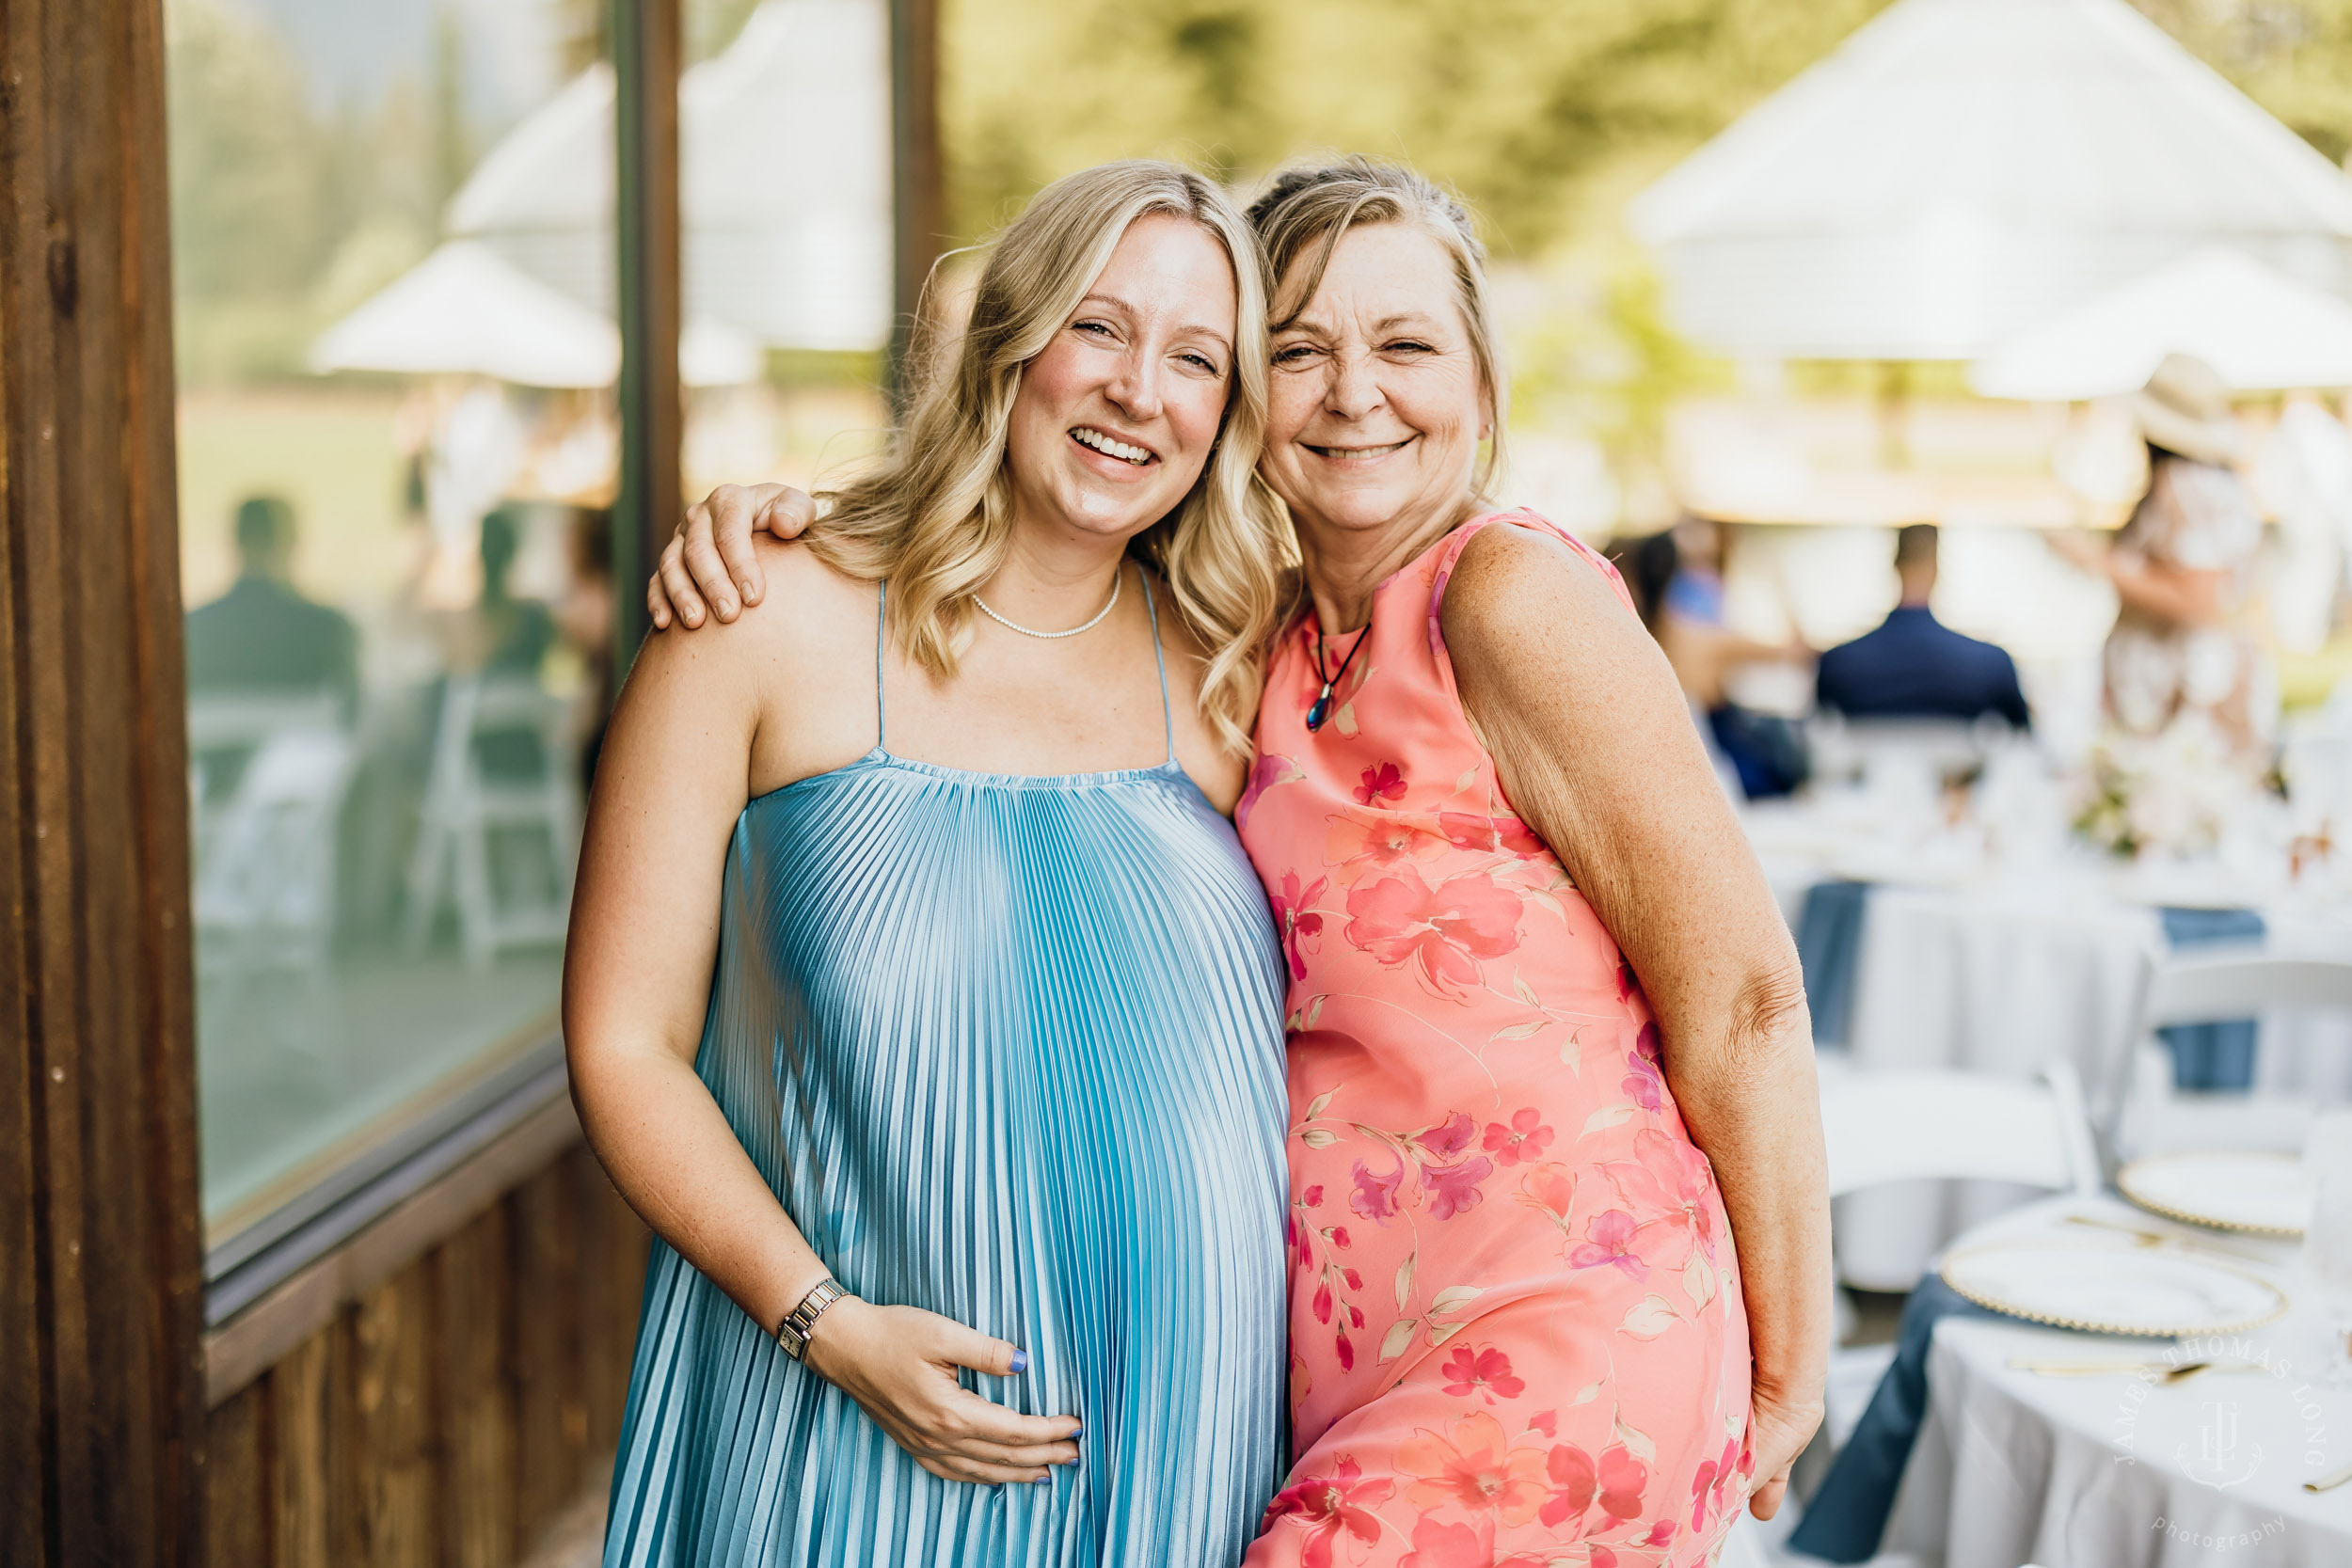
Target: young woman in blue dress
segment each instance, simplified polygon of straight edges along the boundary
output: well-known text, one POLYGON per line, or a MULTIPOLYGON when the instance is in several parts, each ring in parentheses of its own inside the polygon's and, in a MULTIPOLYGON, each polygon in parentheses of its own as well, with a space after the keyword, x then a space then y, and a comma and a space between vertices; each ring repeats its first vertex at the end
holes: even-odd
POLYGON ((1284 1351, 1282 967, 1261 889, 1225 818, 1243 788, 1261 646, 1276 614, 1286 524, 1251 472, 1264 419, 1268 353, 1261 267, 1245 221, 1214 185, 1174 166, 1136 162, 1083 171, 1045 190, 994 246, 966 331, 885 458, 833 499, 806 550, 764 545, 761 605, 704 636, 650 638, 615 708, 594 790, 566 964, 564 1020, 581 1123, 619 1190, 657 1232, 605 1550, 607 1565, 1234 1563, 1280 1477, 1284 1351))

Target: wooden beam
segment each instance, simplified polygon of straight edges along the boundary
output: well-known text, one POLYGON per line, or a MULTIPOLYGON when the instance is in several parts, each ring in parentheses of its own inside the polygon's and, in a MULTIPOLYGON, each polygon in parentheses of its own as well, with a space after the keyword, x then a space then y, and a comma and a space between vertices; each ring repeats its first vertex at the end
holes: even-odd
POLYGON ((9 0, 0 7, 0 1560, 15 1567, 192 1565, 202 1554, 200 1270, 186 798, 160 0, 9 0))
POLYGON ((625 674, 648 625, 644 601, 645 578, 682 515, 680 462, 684 416, 677 347, 683 319, 677 85, 682 64, 681 0, 612 0, 610 31, 616 81, 616 192, 617 299, 623 351, 618 397, 622 427, 622 482, 613 521, 613 575, 618 599, 615 671, 625 674))
POLYGON ((887 370, 889 393, 895 407, 909 394, 914 357, 924 347, 924 291, 945 243, 946 220, 942 151, 938 118, 938 0, 890 0, 894 213, 894 318, 887 370))

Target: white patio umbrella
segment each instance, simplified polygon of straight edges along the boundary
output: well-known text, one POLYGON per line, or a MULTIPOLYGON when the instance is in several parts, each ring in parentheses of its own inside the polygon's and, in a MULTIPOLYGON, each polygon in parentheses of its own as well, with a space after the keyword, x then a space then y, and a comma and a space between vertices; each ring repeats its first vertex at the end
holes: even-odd
MULTIPOLYGON (((689 319, 724 324, 769 346, 820 349, 875 349, 888 341, 892 306, 892 199, 886 11, 881 0, 765 0, 725 52, 685 71, 679 86, 684 290, 689 319)), ((588 305, 610 309, 613 293, 613 82, 609 67, 594 66, 502 137, 452 200, 446 219, 451 233, 476 240, 588 305)))
POLYGON ((548 388, 599 388, 614 381, 619 360, 618 335, 611 321, 528 275, 483 245, 460 241, 446 244, 321 335, 312 348, 310 366, 316 372, 353 370, 424 373, 475 373, 519 385, 548 388))
MULTIPOLYGON (((487 246, 465 240, 447 243, 321 335, 313 346, 310 367, 319 374, 346 370, 418 373, 472 373, 523 386, 552 388, 602 388, 615 381, 620 358, 618 331, 610 320, 518 268, 487 246)), ((688 324, 680 337, 680 372, 690 387, 739 385, 759 378, 762 351, 747 335, 725 324, 704 320, 688 324)))
POLYGON ((2211 245, 2017 335, 1970 368, 1969 384, 1982 396, 2038 401, 2088 400, 2138 389, 2168 353, 2185 353, 2206 361, 2234 390, 2249 391, 2352 386, 2352 303, 2291 278, 2228 247, 2211 245))
POLYGON ((2225 243, 2322 289, 2352 284, 2352 180, 2122 0, 1899 0, 1839 47, 1638 197, 1629 214, 1634 232, 1660 255, 1675 322, 1693 340, 1735 356, 1897 359, 1973 358, 2020 328, 2209 243, 2225 243))

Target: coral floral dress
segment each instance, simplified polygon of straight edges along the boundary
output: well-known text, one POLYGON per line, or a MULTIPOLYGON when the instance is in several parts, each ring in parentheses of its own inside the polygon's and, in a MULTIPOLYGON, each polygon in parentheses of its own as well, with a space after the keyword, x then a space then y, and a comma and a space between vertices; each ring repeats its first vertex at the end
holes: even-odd
MULTIPOLYGON (((1288 962, 1291 1402, 1295 1465, 1247 1563, 1463 1568, 1697 1564, 1707 1561, 1746 1496, 1750 1355, 1730 1234, 1709 1163, 1692 1144, 1661 1072, 1661 1037, 1631 968, 1546 845, 1514 813, 1464 715, 1439 624, 1441 599, 1454 562, 1479 529, 1500 522, 1560 533, 1530 513, 1469 521, 1378 587, 1367 637, 1318 732, 1304 721, 1319 691, 1311 612, 1278 643, 1257 726, 1259 758, 1236 822, 1271 898, 1288 962)), ((1324 640, 1327 669, 1345 656, 1354 634, 1324 640)), ((1624 593, 1612 567, 1570 538, 1568 544, 1624 593)))

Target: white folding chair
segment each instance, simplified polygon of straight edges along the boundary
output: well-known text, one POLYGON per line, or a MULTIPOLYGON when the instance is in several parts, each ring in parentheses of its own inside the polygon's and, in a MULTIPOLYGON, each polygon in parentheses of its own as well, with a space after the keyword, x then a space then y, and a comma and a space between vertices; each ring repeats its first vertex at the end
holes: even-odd
POLYGON ((187 710, 188 754, 195 851, 199 866, 205 860, 213 840, 234 803, 235 781, 272 736, 289 732, 330 732, 343 729, 342 701, 331 691, 256 689, 204 691, 190 694, 187 710))
POLYGON ((337 901, 336 832, 355 758, 351 740, 337 728, 278 729, 259 745, 203 846, 192 892, 200 962, 210 972, 245 975, 268 969, 296 969, 323 985, 337 901))
MULTIPOLYGON (((2096 1195, 2101 1171, 2078 1078, 2069 1063, 2051 1063, 2038 1083, 1961 1071, 1825 1072, 1821 1106, 1832 1198, 1888 1182, 1928 1179, 2000 1180, 2049 1191, 2096 1195)), ((1837 1348, 1832 1350, 1824 1421, 1833 1448, 1843 1446, 1892 1356, 1894 1347, 1837 1348)))
POLYGON ((2112 1074, 2105 1119, 2109 1148, 2117 1161, 2187 1148, 2300 1150, 2316 1105, 2312 1098, 2243 1092, 2185 1091, 2176 1087, 2172 1056, 2153 1036, 2158 1028, 2259 1016, 2271 1010, 2352 1014, 2352 962, 2283 958, 2244 950, 2210 957, 2168 958, 2151 962, 2125 1059, 2112 1074))
POLYGON ((411 950, 421 950, 442 907, 454 904, 462 946, 469 967, 485 970, 506 946, 560 944, 566 931, 580 829, 579 788, 574 773, 573 705, 523 677, 453 677, 446 689, 408 882, 407 940, 411 950), (508 830, 539 839, 548 858, 549 881, 538 895, 493 885, 492 836, 508 830), (516 778, 485 771, 479 744, 487 737, 520 734, 537 739, 537 769, 516 778))

